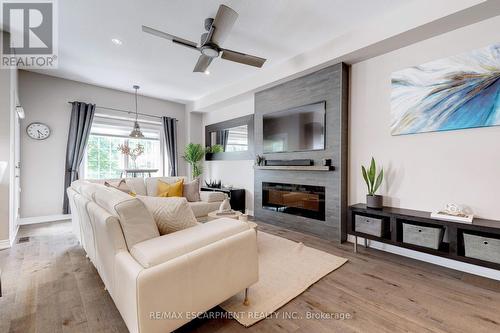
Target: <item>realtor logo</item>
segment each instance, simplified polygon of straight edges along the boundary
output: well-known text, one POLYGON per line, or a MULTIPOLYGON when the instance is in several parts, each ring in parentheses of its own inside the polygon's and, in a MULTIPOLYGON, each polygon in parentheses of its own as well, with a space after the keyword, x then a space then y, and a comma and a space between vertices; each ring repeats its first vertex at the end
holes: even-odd
POLYGON ((56 5, 55 1, 50 0, 32 1, 29 2, 16 0, 2 0, 1 5, 2 12, 1 15, 3 28, 9 33, 2 33, 2 40, 1 44, 2 50, 1 67, 6 68, 57 68, 57 56, 56 52, 57 48, 57 28, 56 5))

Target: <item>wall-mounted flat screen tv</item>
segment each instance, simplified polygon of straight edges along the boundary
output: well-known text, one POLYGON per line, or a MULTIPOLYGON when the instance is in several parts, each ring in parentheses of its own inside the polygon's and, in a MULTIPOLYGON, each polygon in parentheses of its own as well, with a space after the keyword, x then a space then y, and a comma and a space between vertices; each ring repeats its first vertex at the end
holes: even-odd
POLYGON ((321 150, 325 149, 325 110, 326 101, 315 103, 280 111, 264 114, 263 119, 263 153, 293 152, 317 150, 321 150))

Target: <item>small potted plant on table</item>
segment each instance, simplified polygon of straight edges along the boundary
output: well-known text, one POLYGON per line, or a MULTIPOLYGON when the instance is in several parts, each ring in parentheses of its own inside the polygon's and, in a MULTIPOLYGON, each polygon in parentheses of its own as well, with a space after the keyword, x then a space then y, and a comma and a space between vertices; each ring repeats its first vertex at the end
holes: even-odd
POLYGON ((383 196, 375 194, 381 184, 383 180, 383 169, 381 169, 380 173, 376 176, 376 166, 374 158, 372 157, 369 169, 368 168, 368 172, 364 166, 362 166, 362 174, 365 181, 368 189, 368 193, 366 199, 367 207, 370 208, 381 209, 383 206, 383 196))

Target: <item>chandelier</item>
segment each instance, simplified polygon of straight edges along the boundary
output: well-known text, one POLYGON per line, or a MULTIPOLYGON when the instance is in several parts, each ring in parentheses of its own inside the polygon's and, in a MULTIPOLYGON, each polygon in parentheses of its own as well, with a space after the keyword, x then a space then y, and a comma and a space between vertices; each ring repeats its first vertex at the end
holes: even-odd
POLYGON ((140 128, 140 126, 138 122, 138 108, 137 97, 138 99, 137 93, 139 88, 141 88, 137 85, 135 85, 134 84, 133 89, 135 89, 135 117, 134 126, 130 134, 129 133, 129 137, 134 138, 143 138, 144 136, 140 128))

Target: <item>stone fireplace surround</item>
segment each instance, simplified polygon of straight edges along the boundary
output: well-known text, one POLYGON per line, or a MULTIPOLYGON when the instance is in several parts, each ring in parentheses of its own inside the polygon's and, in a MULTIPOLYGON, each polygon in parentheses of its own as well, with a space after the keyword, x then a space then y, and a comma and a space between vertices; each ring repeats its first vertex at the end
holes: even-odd
POLYGON ((254 168, 254 200, 255 204, 254 213, 256 218, 265 222, 296 230, 313 234, 326 239, 340 242, 347 239, 345 224, 347 216, 347 148, 348 68, 346 64, 339 63, 259 92, 255 94, 255 115, 254 119, 255 137, 255 153, 263 156, 268 160, 313 159, 315 166, 322 165, 322 159, 331 159, 335 170, 325 171, 270 170, 254 168), (326 101, 326 146, 324 150, 286 153, 263 153, 262 131, 264 114, 313 103, 326 101), (263 183, 296 184, 325 187, 325 221, 298 215, 287 214, 281 211, 263 208, 263 183))

